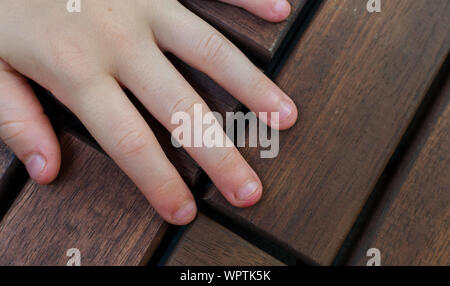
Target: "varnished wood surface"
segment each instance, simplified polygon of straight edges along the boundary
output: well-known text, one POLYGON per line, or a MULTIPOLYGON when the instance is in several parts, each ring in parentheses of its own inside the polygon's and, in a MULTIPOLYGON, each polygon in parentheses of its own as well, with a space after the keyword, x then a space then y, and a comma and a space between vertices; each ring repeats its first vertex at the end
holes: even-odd
MULTIPOLYGON (((207 191, 205 203, 252 233, 262 234, 268 244, 281 245, 290 253, 310 263, 330 265, 416 112, 449 50, 450 3, 445 0, 383 1, 382 13, 369 14, 366 10, 366 0, 325 0, 312 22, 281 70, 276 81, 299 104, 300 120, 293 129, 281 134, 280 156, 273 160, 259 159, 259 149, 244 149, 242 153, 262 178, 265 190, 263 201, 253 208, 240 210, 230 207, 215 189, 207 191)), ((38 186, 29 180, 0 224, 0 265, 65 265, 70 258, 65 255, 69 248, 81 249, 81 265, 136 265, 146 263, 158 246, 168 226, 160 219, 134 185, 107 156, 65 132, 62 137, 63 169, 57 181, 49 186, 38 186)), ((360 240, 349 261, 351 265, 364 265, 367 260, 365 251, 369 248, 380 248, 383 265, 449 265, 448 150, 449 114, 448 99, 441 95, 394 176, 360 240)), ((168 261, 168 265, 278 265, 283 264, 219 224, 201 215, 181 237, 168 261)), ((212 1, 190 0, 189 7, 211 22, 255 55, 266 60, 271 58, 306 1, 290 1, 298 7, 289 21, 274 25, 262 21, 240 9, 212 1)), ((239 103, 207 77, 172 58, 175 65, 214 111, 223 113, 241 108, 239 103)), ((202 171, 184 151, 176 150, 171 146, 169 133, 137 104, 155 132, 167 155, 193 190, 202 171)), ((0 142, 0 206, 3 183, 11 181, 10 171, 17 160, 0 142)))
POLYGON ((222 226, 201 214, 196 219, 183 234, 165 265, 170 266, 280 266, 284 264, 264 252, 222 226))
POLYGON ((14 159, 14 155, 11 151, 4 143, 0 141, 0 193, 2 184, 6 178, 5 178, 8 168, 12 166, 10 165, 12 164, 14 159))
POLYGON ((366 253, 368 248, 379 248, 381 255, 381 265, 450 265, 450 121, 450 79, 432 107, 431 111, 413 140, 397 171, 386 188, 383 199, 379 202, 377 211, 371 218, 369 225, 363 232, 360 242, 350 260, 350 264, 357 265, 365 265, 368 259, 366 253))
POLYGON ((295 127, 281 134, 279 155, 275 160, 261 159, 259 150, 252 148, 245 151, 244 156, 255 169, 262 179, 265 190, 262 200, 258 205, 248 209, 237 209, 229 206, 213 187, 207 194, 205 200, 211 206, 241 224, 250 226, 270 239, 274 238, 299 257, 313 263, 330 265, 403 135, 449 51, 450 4, 447 0, 383 1, 382 13, 369 14, 366 9, 367 1, 355 0, 325 1, 275 81, 295 100, 300 109, 300 120, 295 127))
POLYGON ((261 19, 240 8, 234 7, 230 5, 213 0, 180 0, 180 2, 214 26, 239 45, 247 50, 252 54, 265 61, 269 61, 274 55, 287 33, 305 5, 308 0, 289 0, 292 7, 292 13, 286 21, 280 23, 274 24, 261 19))
MULTIPOLYGON (((15 180, 19 180, 22 178, 17 178, 20 163, 18 159, 17 159, 9 148, 9 147, 0 140, 0 214, 2 214, 6 211, 2 208, 7 208, 8 200, 8 195, 12 192, 8 189, 15 185, 10 181, 15 180)), ((16 182, 19 184, 22 182, 16 182)))
POLYGON ((3 177, 3 176, 10 165, 11 161, 13 160, 14 156, 10 149, 4 143, 0 141, 0 178, 3 177))
POLYGON ((63 161, 61 173, 56 181, 48 186, 41 186, 29 181, 0 224, 0 265, 65 265, 69 259, 66 255, 67 249, 76 248, 81 251, 81 265, 138 265, 145 262, 158 244, 167 227, 163 221, 150 206, 144 197, 136 187, 108 157, 68 134, 63 134, 62 139, 62 149, 63 161))

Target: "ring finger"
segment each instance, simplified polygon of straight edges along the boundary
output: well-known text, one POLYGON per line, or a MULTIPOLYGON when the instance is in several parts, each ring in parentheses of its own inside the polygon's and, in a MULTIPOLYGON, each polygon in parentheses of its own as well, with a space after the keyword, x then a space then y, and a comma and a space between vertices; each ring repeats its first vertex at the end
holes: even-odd
POLYGON ((116 81, 111 76, 100 76, 82 88, 73 92, 68 96, 78 99, 67 106, 77 115, 96 140, 119 166, 134 182, 161 216, 170 223, 182 225, 190 222, 196 214, 196 208, 193 196, 173 166, 168 160, 146 122, 128 99, 116 81))

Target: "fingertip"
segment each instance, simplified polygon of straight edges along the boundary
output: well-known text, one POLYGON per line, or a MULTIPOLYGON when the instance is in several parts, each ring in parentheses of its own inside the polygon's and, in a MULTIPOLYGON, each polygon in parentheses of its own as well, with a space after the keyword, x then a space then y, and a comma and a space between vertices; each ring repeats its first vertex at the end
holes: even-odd
POLYGON ((46 130, 41 128, 42 132, 48 131, 47 136, 39 137, 39 144, 29 148, 36 151, 31 151, 24 161, 30 176, 36 183, 44 185, 49 184, 55 180, 60 170, 61 164, 61 152, 59 143, 56 135, 50 128, 46 130))
POLYGON ((249 207, 257 203, 262 198, 263 186, 261 181, 257 174, 245 160, 236 148, 232 148, 234 149, 226 152, 233 152, 224 155, 218 160, 219 164, 216 163, 216 169, 205 169, 215 185, 229 203, 235 207, 240 208, 244 208, 249 207))
MULTIPOLYGON (((195 200, 188 188, 180 177, 177 176, 172 179, 168 179, 158 178, 166 182, 164 186, 157 188, 140 188, 144 195, 155 210, 165 221, 173 225, 182 226, 191 223, 195 218, 197 214, 197 208, 195 200)), ((153 185, 156 182, 152 182, 153 185)))
POLYGON ((173 213, 171 218, 170 218, 169 222, 175 225, 185 225, 191 223, 195 218, 197 214, 197 208, 194 200, 186 200, 178 209, 173 213))
POLYGON ((280 114, 283 112, 286 114, 282 117, 280 116, 280 118, 278 126, 279 130, 286 130, 292 127, 297 122, 298 118, 298 109, 295 103, 289 98, 288 100, 284 100, 280 105, 280 109, 285 111, 280 111, 280 114))
POLYGON ((296 122, 298 118, 298 109, 294 101, 287 95, 277 87, 275 92, 269 93, 266 101, 264 101, 263 105, 255 107, 251 110, 267 110, 267 118, 263 117, 260 117, 265 123, 273 129, 278 130, 285 130, 291 128, 296 122))
POLYGON ((24 161, 25 166, 27 171, 29 175, 35 182, 39 184, 44 185, 48 184, 54 181, 57 176, 58 175, 61 163, 59 149, 57 153, 44 155, 41 153, 34 153, 28 156, 24 161))
POLYGON ((35 180, 36 182, 40 184, 45 185, 52 183, 57 177, 60 169, 60 163, 59 161, 57 162, 49 163, 46 168, 41 174, 37 180, 35 180))
POLYGON ((234 206, 240 208, 246 208, 254 205, 261 199, 263 190, 261 181, 257 178, 252 178, 247 181, 243 184, 241 186, 234 194, 232 200, 229 202, 234 206))
POLYGON ((287 0, 277 0, 272 3, 268 14, 268 18, 267 20, 274 22, 279 22, 283 21, 287 19, 291 12, 291 6, 287 0))

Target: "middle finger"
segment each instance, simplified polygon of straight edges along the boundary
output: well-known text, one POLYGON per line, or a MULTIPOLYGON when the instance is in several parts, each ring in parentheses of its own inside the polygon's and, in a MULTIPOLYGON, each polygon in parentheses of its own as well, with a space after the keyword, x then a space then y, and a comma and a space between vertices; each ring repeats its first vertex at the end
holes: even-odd
MULTIPOLYGON (((211 111, 206 104, 152 41, 141 41, 127 59, 127 62, 120 65, 118 76, 120 81, 130 89, 157 120, 171 132, 178 126, 171 123, 173 115, 179 112, 186 112, 193 120, 195 108, 201 106, 202 114, 206 114, 211 111)), ((203 169, 230 203, 238 207, 246 207, 254 204, 260 199, 262 192, 262 185, 257 175, 243 158, 235 147, 207 147, 203 145, 198 147, 184 147, 191 156, 203 169)), ((215 122, 214 127, 217 133, 221 133, 223 138, 227 138, 221 126, 215 122)))

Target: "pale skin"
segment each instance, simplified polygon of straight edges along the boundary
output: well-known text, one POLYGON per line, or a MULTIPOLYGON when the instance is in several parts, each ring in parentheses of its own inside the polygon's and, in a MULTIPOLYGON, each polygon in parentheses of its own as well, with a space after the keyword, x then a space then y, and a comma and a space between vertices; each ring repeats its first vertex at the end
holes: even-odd
MULTIPOLYGON (((213 28, 174 0, 82 0, 82 13, 71 14, 66 11, 66 0, 1 0, 0 5, 0 137, 26 166, 31 178, 40 184, 48 184, 56 178, 60 167, 60 147, 52 126, 25 78, 30 78, 49 90, 78 117, 105 151, 134 182, 159 214, 169 223, 181 225, 191 222, 196 215, 197 209, 191 192, 163 152, 150 128, 123 92, 122 87, 129 88, 154 117, 171 132, 176 127, 170 123, 173 112, 183 111, 192 114, 194 104, 202 104, 205 112, 209 110, 208 106, 165 57, 164 52, 171 52, 188 64, 207 74, 237 99, 254 112, 280 112, 279 129, 287 129, 297 121, 297 110, 294 102, 256 67, 229 41, 213 28)), ((191 148, 185 149, 208 175, 229 203, 237 207, 250 207, 262 197, 262 185, 258 176, 235 148, 191 148)), ((290 5, 285 0, 222 0, 230 4, 239 6, 269 21, 278 22, 287 18, 290 12, 290 5)))

